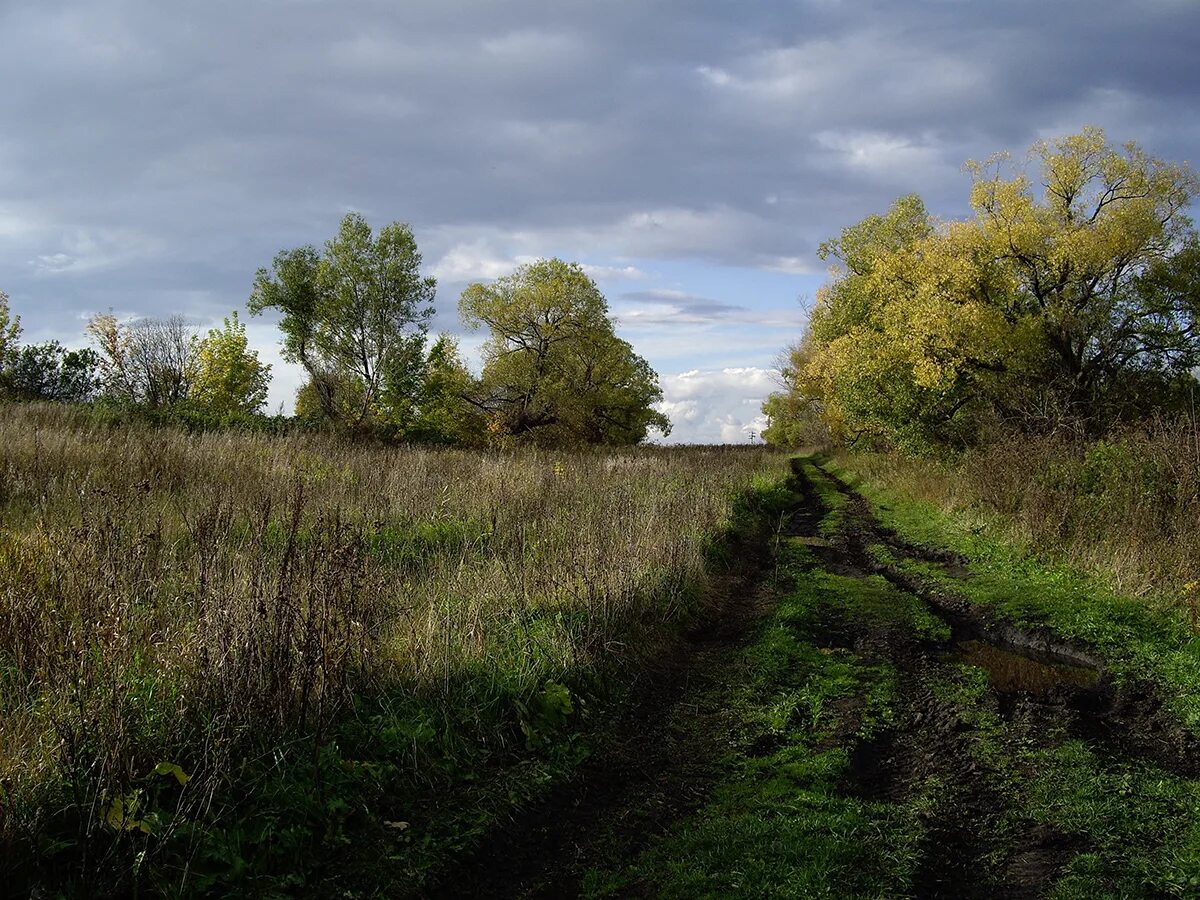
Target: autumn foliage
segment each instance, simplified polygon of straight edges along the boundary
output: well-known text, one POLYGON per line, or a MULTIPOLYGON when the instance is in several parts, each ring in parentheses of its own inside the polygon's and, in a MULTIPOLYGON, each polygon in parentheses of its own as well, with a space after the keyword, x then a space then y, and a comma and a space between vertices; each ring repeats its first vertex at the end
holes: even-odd
POLYGON ((999 431, 1100 433, 1113 424, 1177 405, 1193 380, 1189 372, 1199 361, 1200 247, 1186 211, 1198 183, 1189 167, 1155 160, 1134 144, 1114 147, 1097 128, 1079 134, 1034 145, 1030 153, 1032 174, 1003 154, 966 166, 972 177, 971 218, 943 221, 933 218, 917 196, 902 197, 885 214, 869 216, 820 248, 834 263, 831 281, 821 290, 807 333, 784 369, 789 389, 768 402, 768 440, 794 444, 797 416, 815 412, 837 440, 868 440, 913 451, 976 445, 999 431))

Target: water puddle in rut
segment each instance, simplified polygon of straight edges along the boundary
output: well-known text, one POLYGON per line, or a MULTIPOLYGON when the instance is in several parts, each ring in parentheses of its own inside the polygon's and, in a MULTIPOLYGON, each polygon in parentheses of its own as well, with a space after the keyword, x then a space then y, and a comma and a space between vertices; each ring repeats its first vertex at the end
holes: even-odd
POLYGON ((1095 686, 1099 680, 1099 672, 1088 667, 1062 661, 1051 656, 1027 650, 1019 650, 979 640, 963 640, 956 644, 950 658, 984 669, 993 688, 1000 693, 1026 693, 1037 695, 1045 694, 1062 685, 1085 688, 1095 686))

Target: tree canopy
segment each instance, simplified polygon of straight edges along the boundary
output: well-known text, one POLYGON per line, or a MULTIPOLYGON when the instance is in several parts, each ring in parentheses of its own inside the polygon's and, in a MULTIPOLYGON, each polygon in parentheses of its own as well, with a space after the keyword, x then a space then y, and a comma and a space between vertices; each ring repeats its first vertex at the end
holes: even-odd
POLYGON ((491 284, 474 283, 465 290, 460 299, 460 312, 468 327, 488 327, 490 334, 483 350, 484 366, 481 378, 468 394, 469 403, 486 415, 493 434, 548 444, 633 444, 644 440, 651 428, 668 434, 671 423, 652 406, 663 397, 655 371, 628 344, 615 335, 604 296, 579 265, 552 258, 521 266, 491 284))
POLYGON ((270 366, 260 362, 257 352, 249 348, 245 325, 240 321, 236 311, 225 319, 221 328, 211 329, 206 336, 197 340, 194 353, 194 372, 192 376, 191 401, 201 408, 218 416, 249 415, 260 411, 266 399, 270 380, 270 366))
POLYGON ((8 295, 0 289, 0 370, 10 363, 17 348, 17 343, 21 334, 20 316, 13 316, 10 309, 8 295))
MULTIPOLYGON (((935 221, 916 196, 901 197, 885 215, 870 216, 821 247, 822 255, 838 262, 812 313, 803 355, 785 391, 769 401, 768 413, 777 418, 816 408, 835 434, 847 439, 865 435, 911 449, 972 443, 994 424, 1045 431, 1068 426, 1094 430, 1149 403, 1166 402, 1173 388, 1200 359, 1200 336, 1196 330, 1198 253, 1196 235, 1184 212, 1198 185, 1191 169, 1151 158, 1134 144, 1112 147, 1097 128, 1032 147, 1036 181, 1003 155, 969 165, 973 216, 961 221, 935 221)), ((774 434, 787 433, 773 418, 774 434)))
POLYGON ((101 392, 111 400, 142 405, 155 410, 168 409, 188 399, 194 374, 195 337, 193 330, 180 315, 164 319, 138 319, 131 323, 122 323, 111 313, 95 315, 87 324, 87 332, 98 348, 101 392))
POLYGON ((415 440, 430 443, 471 446, 483 442, 486 430, 486 421, 481 411, 468 400, 474 385, 473 376, 463 360, 456 341, 450 334, 440 334, 431 346, 424 362, 422 380, 417 396, 414 414, 408 433, 415 440))
POLYGON ((303 366, 310 377, 310 391, 325 419, 340 426, 359 428, 387 418, 390 413, 406 416, 413 399, 423 355, 427 319, 431 316, 436 280, 420 274, 421 259, 411 227, 398 221, 382 228, 376 237, 361 215, 352 212, 343 218, 337 234, 319 252, 311 245, 278 253, 271 270, 259 269, 248 305, 255 314, 271 309, 279 312, 284 357, 303 366))
POLYGON ((97 370, 100 358, 92 349, 70 350, 55 340, 24 346, 12 353, 5 380, 8 392, 17 399, 79 403, 92 399, 97 386, 97 370))

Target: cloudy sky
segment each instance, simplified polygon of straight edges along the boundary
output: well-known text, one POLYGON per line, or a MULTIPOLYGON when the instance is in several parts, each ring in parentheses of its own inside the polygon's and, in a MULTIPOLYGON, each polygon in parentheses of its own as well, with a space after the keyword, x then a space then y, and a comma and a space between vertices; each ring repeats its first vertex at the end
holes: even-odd
MULTIPOLYGON (((345 211, 358 210, 376 225, 399 219, 413 225, 429 271, 439 277, 437 328, 461 331, 454 308, 465 283, 503 274, 520 261, 554 254, 586 264, 610 301, 621 334, 660 371, 677 441, 736 441, 751 438, 776 354, 803 328, 802 302, 823 280, 816 244, 904 193, 918 191, 940 216, 963 214, 967 187, 962 161, 1094 124, 1167 158, 1200 162, 1200 3, 1195 0, 963 0, 734 2, 730 0, 473 0, 208 0, 0 0, 0 284, 25 322, 27 339, 80 343, 87 315, 110 308, 124 317, 180 312, 205 325, 244 305, 254 271, 282 248, 326 240, 345 211)), ((278 360, 273 323, 254 319, 251 338, 276 369, 271 405, 288 404, 300 376, 278 360)))

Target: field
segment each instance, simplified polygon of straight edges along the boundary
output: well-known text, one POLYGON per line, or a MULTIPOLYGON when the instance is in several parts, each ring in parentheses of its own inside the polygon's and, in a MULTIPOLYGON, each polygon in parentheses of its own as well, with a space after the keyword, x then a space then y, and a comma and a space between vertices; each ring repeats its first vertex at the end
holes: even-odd
POLYGON ((1068 898, 1193 896, 1200 885, 1200 647, 1192 607, 1193 429, 1132 432, 1080 451, 1057 445, 994 446, 946 464, 864 452, 790 456, 752 447, 486 452, 355 444, 313 433, 184 432, 87 407, 6 406, 0 419, 0 862, 13 892, 90 896, 284 896, 1045 897, 1068 898))
POLYGON ((0 852, 6 878, 119 894, 140 883, 158 892, 295 887, 367 833, 424 842, 398 851, 397 880, 415 879, 488 821, 576 759, 570 736, 588 716, 587 702, 610 691, 701 605, 711 560, 753 494, 781 480, 787 459, 761 450, 704 449, 495 454, 346 445, 321 437, 188 432, 99 421, 85 409, 7 406, 0 420, 0 852), (437 799, 437 821, 424 822, 418 797, 437 799))

